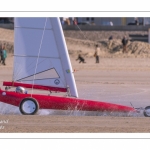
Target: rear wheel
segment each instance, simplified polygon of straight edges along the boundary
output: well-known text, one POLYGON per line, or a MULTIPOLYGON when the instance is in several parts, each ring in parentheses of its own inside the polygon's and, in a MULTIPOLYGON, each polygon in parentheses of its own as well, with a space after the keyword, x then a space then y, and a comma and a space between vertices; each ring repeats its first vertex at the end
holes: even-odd
POLYGON ((32 115, 36 114, 39 108, 39 105, 37 101, 33 98, 26 98, 22 100, 19 107, 20 112, 24 115, 32 115))
POLYGON ((150 106, 146 106, 148 107, 145 107, 144 112, 144 116, 146 117, 150 117, 150 106))

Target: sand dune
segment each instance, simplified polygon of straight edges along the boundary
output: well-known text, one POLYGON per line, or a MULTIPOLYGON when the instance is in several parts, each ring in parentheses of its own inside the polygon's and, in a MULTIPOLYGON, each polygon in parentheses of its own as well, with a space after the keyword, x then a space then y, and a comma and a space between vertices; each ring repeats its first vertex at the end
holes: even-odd
MULTIPOLYGON (((99 44, 100 48, 100 56, 103 57, 107 58, 114 57, 127 57, 125 58, 132 57, 139 57, 141 58, 150 57, 150 46, 149 44, 145 42, 141 42, 137 41, 131 42, 129 38, 129 41, 127 47, 127 53, 124 54, 122 51, 123 50, 121 42, 121 39, 124 34, 121 31, 119 32, 108 33, 107 31, 103 32, 95 31, 89 33, 89 32, 86 31, 82 32, 64 31, 64 33, 68 49, 70 56, 77 57, 77 56, 79 53, 83 55, 85 57, 93 57, 94 52, 95 48, 95 44, 99 44), (110 34, 114 34, 114 38, 113 40, 111 49, 108 49, 108 38, 105 38, 109 36, 107 35, 112 35, 110 34)), ((13 54, 14 44, 13 46, 14 38, 14 32, 13 30, 3 29, 1 27, 0 32, 0 48, 3 43, 7 44, 6 45, 7 51, 12 54, 13 54)), ((144 31, 143 35, 145 33, 144 31)))

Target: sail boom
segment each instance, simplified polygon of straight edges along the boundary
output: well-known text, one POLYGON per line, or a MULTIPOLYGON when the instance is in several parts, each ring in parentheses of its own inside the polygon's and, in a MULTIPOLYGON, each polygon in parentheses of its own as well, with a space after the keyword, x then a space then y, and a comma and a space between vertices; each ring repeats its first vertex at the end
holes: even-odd
POLYGON ((15 87, 22 86, 26 88, 29 88, 38 89, 51 91, 62 92, 67 92, 67 88, 54 87, 50 86, 48 86, 39 85, 33 84, 35 85, 29 84, 18 82, 12 82, 4 81, 3 84, 3 86, 11 86, 15 87))

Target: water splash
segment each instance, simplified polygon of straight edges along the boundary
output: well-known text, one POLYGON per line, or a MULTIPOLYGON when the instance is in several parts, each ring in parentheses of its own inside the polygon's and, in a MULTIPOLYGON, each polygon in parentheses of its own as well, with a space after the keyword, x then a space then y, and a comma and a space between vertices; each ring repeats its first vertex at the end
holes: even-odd
POLYGON ((7 104, 0 102, 0 114, 3 115, 7 115, 5 114, 9 115, 7 114, 12 115, 20 115, 21 114, 18 107, 7 104))
MULTIPOLYGON (((40 109, 37 114, 38 115, 58 115, 75 116, 108 116, 125 117, 143 117, 143 110, 139 111, 138 113, 136 112, 130 112, 126 113, 120 112, 109 112, 105 111, 101 112, 97 111, 90 111, 74 110, 62 110, 46 109, 40 109)), ((21 114, 18 107, 7 104, 0 102, 0 114, 3 115, 21 115, 21 114)))

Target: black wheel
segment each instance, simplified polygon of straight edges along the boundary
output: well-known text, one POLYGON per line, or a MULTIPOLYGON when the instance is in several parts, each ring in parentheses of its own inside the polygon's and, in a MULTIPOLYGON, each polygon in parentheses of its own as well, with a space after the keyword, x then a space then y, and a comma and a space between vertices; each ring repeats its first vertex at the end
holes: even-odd
POLYGON ((150 106, 146 106, 148 107, 145 107, 144 112, 144 116, 146 117, 150 117, 150 106))
POLYGON ((32 115, 36 114, 39 108, 39 105, 37 101, 33 98, 24 98, 21 102, 19 108, 20 112, 24 115, 32 115))

